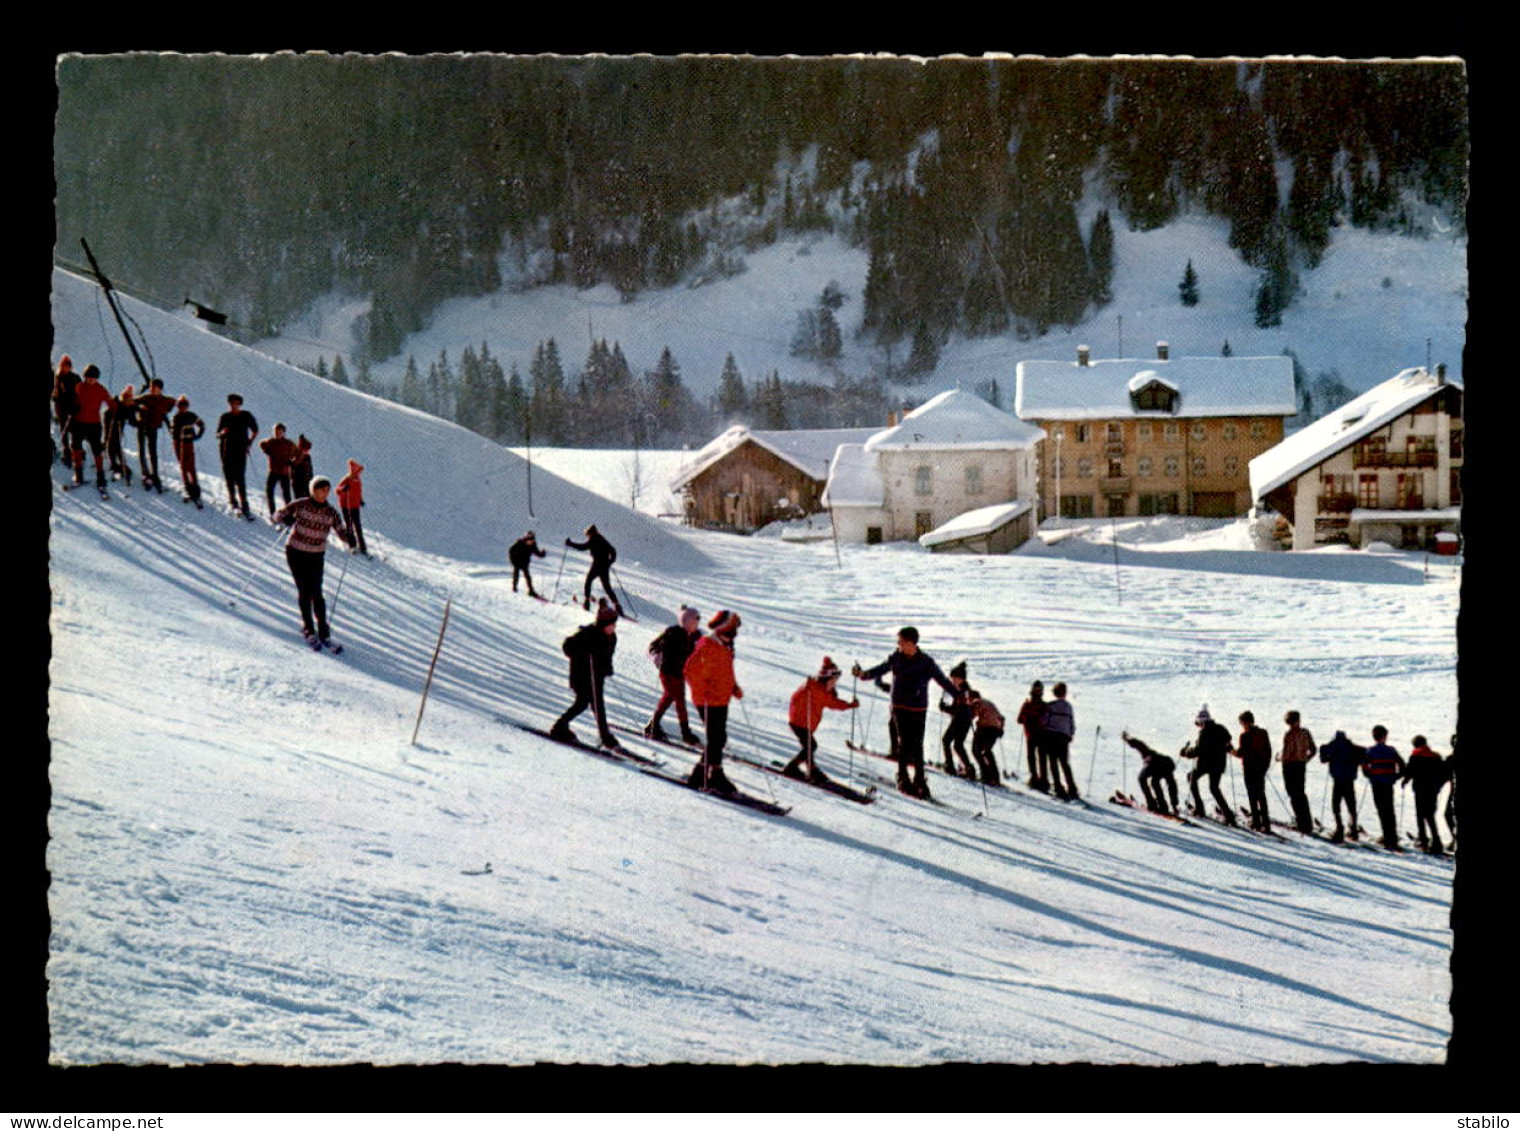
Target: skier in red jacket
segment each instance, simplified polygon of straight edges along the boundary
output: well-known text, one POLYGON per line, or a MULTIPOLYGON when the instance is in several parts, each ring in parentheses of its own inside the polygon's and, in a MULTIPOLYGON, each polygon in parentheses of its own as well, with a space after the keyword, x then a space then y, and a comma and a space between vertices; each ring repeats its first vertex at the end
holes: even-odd
POLYGON ((83 381, 74 389, 74 408, 69 427, 69 437, 75 485, 82 484, 84 479, 84 447, 87 442, 92 453, 96 474, 96 485, 103 490, 107 486, 103 460, 104 416, 113 398, 100 380, 100 370, 92 363, 83 370, 83 381))
POLYGON ((801 749, 782 771, 788 776, 818 783, 827 782, 827 776, 816 767, 815 755, 817 747, 815 735, 825 709, 844 710, 859 709, 859 699, 845 701, 835 693, 835 688, 841 675, 841 669, 826 655, 818 672, 804 681, 791 697, 788 717, 789 725, 801 744, 801 749))

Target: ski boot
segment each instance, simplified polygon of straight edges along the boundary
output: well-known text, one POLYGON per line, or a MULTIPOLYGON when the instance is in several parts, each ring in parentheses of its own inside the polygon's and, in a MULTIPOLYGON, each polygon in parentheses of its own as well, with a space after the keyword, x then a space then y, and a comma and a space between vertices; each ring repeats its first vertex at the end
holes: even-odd
POLYGON ((643 735, 647 738, 662 742, 669 742, 668 734, 664 731, 662 726, 656 722, 651 722, 642 729, 643 735))
POLYGON ((577 736, 571 731, 567 725, 557 723, 549 730, 549 737, 553 740, 564 743, 579 744, 577 736))
POLYGON ((700 747, 704 745, 703 740, 688 728, 682 730, 680 737, 682 742, 690 745, 700 747))

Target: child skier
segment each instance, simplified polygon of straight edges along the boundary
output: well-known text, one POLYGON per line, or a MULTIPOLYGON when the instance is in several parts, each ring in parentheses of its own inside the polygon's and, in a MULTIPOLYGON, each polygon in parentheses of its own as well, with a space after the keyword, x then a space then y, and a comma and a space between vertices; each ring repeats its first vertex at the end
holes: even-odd
POLYGON ((967 664, 962 660, 950 669, 948 674, 952 683, 961 693, 957 696, 942 695, 939 704, 940 711, 950 716, 941 739, 944 771, 948 774, 957 774, 954 756, 959 756, 961 777, 974 778, 976 774, 967 755, 965 740, 971 729, 973 720, 969 702, 970 687, 967 681, 967 664))
POLYGON ((326 546, 329 534, 335 534, 347 544, 349 537, 339 514, 327 501, 332 486, 327 478, 320 476, 312 480, 309 496, 300 498, 281 508, 272 518, 275 523, 293 527, 286 544, 286 559, 296 586, 303 627, 303 635, 315 651, 330 645, 330 634, 322 588, 326 546))
POLYGON ((687 694, 684 667, 702 636, 698 609, 682 605, 677 622, 664 630, 650 645, 649 652, 656 666, 661 686, 661 694, 653 714, 643 731, 646 737, 668 742, 668 737, 660 724, 665 710, 674 705, 679 726, 681 741, 691 745, 702 745, 702 740, 691 731, 686 705, 687 694))
POLYGON ((170 421, 170 433, 176 458, 179 464, 182 484, 184 488, 184 501, 194 503, 198 509, 203 509, 196 467, 194 443, 203 435, 205 428, 204 421, 190 409, 190 402, 187 396, 182 395, 176 401, 177 411, 170 421))
POLYGON ((512 583, 513 593, 518 592, 519 578, 525 579, 529 596, 538 597, 533 585, 530 568, 533 557, 544 557, 547 553, 538 545, 534 532, 530 530, 510 546, 507 554, 508 560, 513 569, 512 583))
POLYGON ((86 444, 90 447, 96 474, 96 486, 104 491, 107 485, 103 459, 103 427, 105 412, 112 399, 109 392, 100 381, 100 372, 97 366, 90 364, 83 371, 83 381, 73 390, 73 411, 69 426, 70 451, 74 470, 74 481, 77 486, 84 482, 84 448, 86 444))
POLYGON ((1379 725, 1372 729, 1374 744, 1367 749, 1363 769, 1371 789, 1382 832, 1381 843, 1391 851, 1400 851, 1393 793, 1394 784, 1405 771, 1404 761, 1394 748, 1386 744, 1388 732, 1386 727, 1379 725))
POLYGON ((106 440, 106 452, 113 479, 122 479, 130 487, 132 472, 124 457, 122 439, 125 428, 130 424, 135 424, 137 412, 133 385, 126 385, 118 396, 112 398, 105 418, 106 440))
POLYGON ((974 690, 968 688, 967 693, 971 711, 975 724, 972 747, 972 755, 979 767, 981 784, 999 786, 1001 782, 993 751, 995 745, 1004 734, 1005 719, 993 703, 974 690))
POLYGON ((1043 683, 1037 679, 1031 685, 1028 697, 1021 706, 1015 721, 1023 728, 1026 744, 1026 753, 1029 775, 1028 784, 1030 788, 1049 793, 1049 780, 1044 756, 1040 745, 1041 727, 1046 704, 1043 695, 1043 683))
POLYGON ((339 481, 336 490, 342 515, 350 535, 351 544, 360 555, 368 556, 360 514, 360 510, 364 506, 362 476, 364 466, 350 458, 347 462, 348 474, 339 481))
POLYGON ((1358 770, 1365 761, 1366 751, 1349 740, 1344 731, 1336 731, 1332 740, 1320 748, 1320 760, 1328 765, 1332 783, 1332 811, 1337 826, 1330 840, 1339 843, 1348 836, 1353 840, 1359 839, 1355 786, 1358 770), (1349 834, 1342 822, 1341 811, 1343 804, 1349 813, 1349 834))
POLYGON ((1273 759, 1269 733, 1254 723, 1254 714, 1248 710, 1241 713, 1238 718, 1241 728, 1236 753, 1241 760, 1250 814, 1250 828, 1260 831, 1270 831, 1271 826, 1265 782, 1273 759))
POLYGON ((1046 752, 1046 760, 1053 792, 1061 800, 1078 800, 1079 796, 1069 761, 1069 747, 1075 735, 1074 711, 1066 698, 1067 688, 1063 682, 1057 682, 1052 689, 1053 698, 1046 706, 1041 724, 1042 744, 1046 752))
MULTIPOLYGON (((268 512, 272 516, 275 511, 274 497, 275 487, 279 487, 284 504, 289 504, 292 500, 291 466, 298 452, 296 444, 287 437, 285 423, 275 423, 272 436, 260 442, 259 447, 268 460, 268 473, 266 479, 266 497, 268 512)), ((339 487, 340 495, 342 488, 340 483, 339 487)))
POLYGON ((1142 761, 1142 769, 1137 777, 1148 810, 1174 816, 1179 811, 1179 797, 1175 774, 1175 763, 1173 759, 1161 753, 1140 740, 1131 736, 1125 731, 1121 735, 1123 741, 1138 752, 1142 761), (1170 795, 1170 808, 1162 790, 1163 784, 1170 795))
POLYGON ((1227 768, 1227 759, 1233 748, 1228 730, 1213 719, 1205 704, 1194 719, 1199 732, 1197 740, 1183 748, 1181 756, 1197 760, 1195 766, 1188 776, 1196 813, 1201 816, 1208 815, 1199 787, 1200 779, 1207 777, 1211 794, 1225 823, 1232 826, 1238 823, 1220 788, 1220 778, 1227 768))
POLYGON ((163 489, 159 473, 157 442, 159 429, 166 427, 169 419, 176 407, 176 401, 163 393, 164 383, 161 378, 154 378, 150 380, 148 393, 137 399, 137 417, 140 475, 144 489, 152 488, 162 494, 163 489))
POLYGON ((1414 788, 1418 843, 1423 850, 1439 855, 1443 849, 1436 820, 1437 801, 1441 790, 1449 779, 1448 767, 1439 754, 1430 749, 1424 736, 1418 734, 1412 741, 1412 747, 1401 782, 1401 787, 1413 782, 1414 788))
POLYGON ((741 622, 738 614, 722 608, 709 621, 710 634, 698 640, 683 669, 692 700, 705 727, 705 743, 703 755, 687 781, 693 787, 721 793, 738 792, 722 771, 722 756, 727 737, 727 718, 730 700, 744 696, 734 677, 734 641, 741 622))
POLYGON ((788 776, 821 784, 830 780, 816 767, 815 754, 817 747, 815 735, 825 709, 844 710, 859 709, 858 697, 846 702, 834 692, 842 670, 826 655, 817 673, 807 678, 790 698, 788 722, 800 745, 799 753, 785 766, 783 773, 788 776))
POLYGON ((306 497, 309 493, 314 470, 311 454, 312 442, 303 434, 299 434, 296 444, 296 451, 291 464, 291 484, 293 493, 296 498, 306 497))
POLYGON ((574 743, 580 742, 569 728, 569 723, 585 711, 588 706, 592 707, 601 746, 615 751, 621 748, 606 719, 604 681, 613 674, 613 656, 617 646, 616 632, 617 610, 602 600, 593 623, 585 625, 563 641, 562 649, 569 660, 569 686, 575 693, 573 704, 555 721, 549 736, 558 741, 574 743))

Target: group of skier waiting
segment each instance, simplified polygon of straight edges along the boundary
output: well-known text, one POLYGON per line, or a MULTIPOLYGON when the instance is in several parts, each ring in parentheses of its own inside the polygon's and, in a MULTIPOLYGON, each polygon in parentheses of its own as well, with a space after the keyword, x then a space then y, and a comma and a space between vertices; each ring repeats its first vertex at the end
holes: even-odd
MULTIPOLYGON (((132 483, 132 471, 122 449, 126 428, 135 428, 142 488, 163 493, 158 447, 159 432, 167 432, 179 468, 184 501, 203 508, 194 447, 206 432, 206 422, 192 410, 188 395, 167 396, 162 378, 152 377, 142 396, 130 384, 114 395, 102 384, 99 368, 92 364, 76 375, 70 355, 62 356, 52 378, 52 404, 61 442, 60 460, 73 471, 73 486, 84 485, 85 446, 92 451, 97 489, 106 493, 108 460, 111 479, 132 483)), ((324 556, 329 534, 336 534, 351 550, 368 556, 359 509, 364 506, 361 464, 351 458, 336 488, 338 509, 326 501, 334 488, 329 478, 314 475, 310 440, 303 434, 291 441, 284 423, 275 424, 272 435, 258 444, 269 465, 264 488, 270 522, 292 528, 285 545, 287 562, 296 587, 304 637, 317 648, 331 639, 322 587, 324 556), (275 489, 279 490, 283 505, 276 508, 275 489)), ((214 433, 231 508, 244 519, 252 520, 246 485, 248 460, 260 427, 239 393, 227 394, 227 410, 219 416, 214 433)))

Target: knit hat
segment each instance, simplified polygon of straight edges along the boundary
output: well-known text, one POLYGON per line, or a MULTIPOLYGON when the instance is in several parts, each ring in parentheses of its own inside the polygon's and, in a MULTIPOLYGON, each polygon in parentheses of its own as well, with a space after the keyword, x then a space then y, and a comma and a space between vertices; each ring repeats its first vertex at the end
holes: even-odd
POLYGON ((182 395, 178 397, 176 402, 177 406, 188 407, 190 403, 188 396, 182 395))
POLYGON ((818 672, 815 677, 820 682, 824 682, 841 674, 841 670, 829 656, 824 656, 818 672))
POLYGON ((310 481, 309 490, 313 492, 320 488, 331 488, 331 481, 325 476, 317 476, 310 481))
POLYGON ((1212 717, 1209 712, 1206 703, 1200 709, 1194 721, 1200 724, 1212 721, 1212 717))
POLYGON ((602 627, 617 622, 619 614, 616 607, 608 603, 605 598, 600 598, 595 620, 598 627, 602 627))
POLYGON ((716 634, 725 635, 731 635, 737 631, 741 622, 739 615, 735 612, 725 609, 721 609, 709 620, 709 629, 716 634))
POLYGON ((966 661, 960 661, 950 669, 948 675, 953 678, 958 677, 965 679, 967 675, 967 665, 966 661))
POLYGON ((59 369, 72 369, 72 361, 70 356, 65 354, 60 358, 59 365, 59 369))

